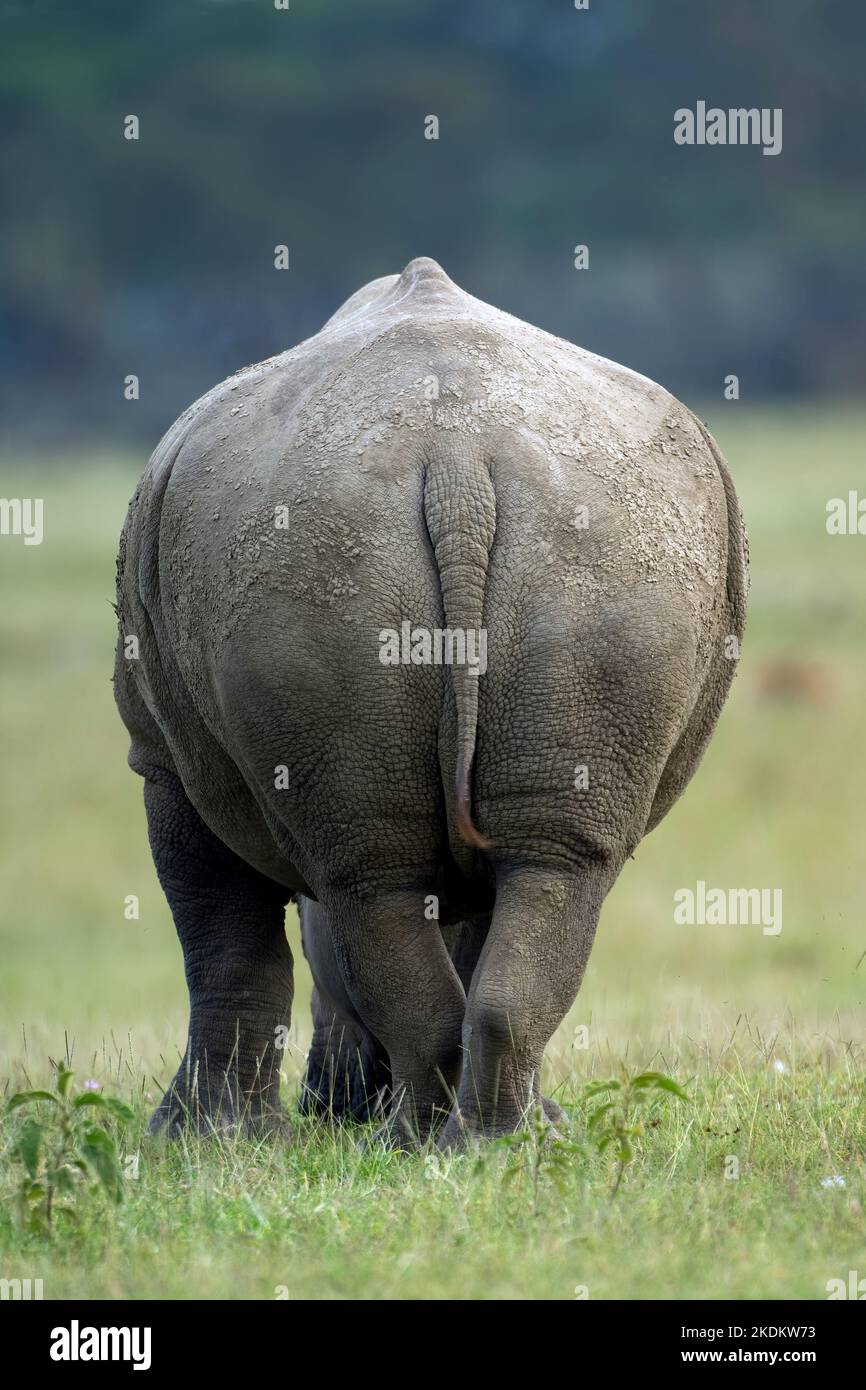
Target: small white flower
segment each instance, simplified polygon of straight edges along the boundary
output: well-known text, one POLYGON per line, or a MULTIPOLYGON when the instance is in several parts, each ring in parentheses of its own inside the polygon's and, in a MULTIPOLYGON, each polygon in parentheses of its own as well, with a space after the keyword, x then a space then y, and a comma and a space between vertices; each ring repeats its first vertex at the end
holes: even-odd
POLYGON ((441 1169, 438 1155, 430 1154, 426 1156, 424 1164, 424 1178, 431 1181, 440 1179, 444 1176, 441 1169))
POLYGON ((779 1059, 774 1059, 773 1066, 777 1073, 784 1074, 787 1072, 787 1066, 779 1059))
POLYGON ((825 1189, 836 1188, 846 1188, 845 1178, 840 1175, 834 1175, 828 1177, 822 1178, 820 1182, 820 1186, 825 1189))

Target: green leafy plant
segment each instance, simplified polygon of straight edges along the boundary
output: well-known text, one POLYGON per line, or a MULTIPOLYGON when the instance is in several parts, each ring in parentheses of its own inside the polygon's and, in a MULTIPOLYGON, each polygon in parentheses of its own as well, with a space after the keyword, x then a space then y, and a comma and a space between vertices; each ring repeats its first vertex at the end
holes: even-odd
POLYGON ((123 1125, 135 1119, 132 1110, 122 1102, 99 1091, 94 1083, 85 1083, 86 1088, 74 1095, 72 1089, 73 1072, 62 1063, 56 1066, 55 1089, 20 1092, 12 1096, 7 1105, 7 1113, 28 1106, 36 1112, 28 1114, 15 1141, 11 1154, 23 1167, 18 1193, 19 1209, 23 1222, 33 1231, 51 1231, 58 1210, 74 1215, 76 1198, 81 1188, 94 1183, 113 1201, 119 1203, 123 1195, 123 1176, 113 1134, 96 1122, 96 1112, 112 1116, 123 1125))
MULTIPOLYGON (((618 1158, 618 1167, 611 1197, 615 1197, 619 1191, 626 1168, 634 1159, 634 1141, 643 1137, 648 1126, 644 1116, 647 1103, 658 1098, 658 1092, 666 1093, 688 1103, 690 1098, 682 1087, 671 1078, 660 1072, 644 1072, 630 1077, 624 1068, 622 1079, 613 1078, 588 1083, 584 1089, 584 1098, 591 1100, 601 1096, 609 1097, 591 1112, 587 1125, 589 1135, 599 1152, 603 1153, 613 1144, 618 1158)), ((658 1120, 651 1120, 650 1124, 655 1125, 658 1120)))
POLYGON ((548 1122, 541 1106, 536 1106, 530 1114, 528 1128, 499 1138, 493 1146, 515 1151, 502 1179, 506 1183, 513 1183, 522 1176, 528 1176, 531 1182, 533 1195, 533 1212, 537 1214, 542 1177, 548 1179, 560 1193, 565 1193, 568 1173, 573 1165, 574 1156, 586 1153, 581 1145, 562 1138, 548 1122))

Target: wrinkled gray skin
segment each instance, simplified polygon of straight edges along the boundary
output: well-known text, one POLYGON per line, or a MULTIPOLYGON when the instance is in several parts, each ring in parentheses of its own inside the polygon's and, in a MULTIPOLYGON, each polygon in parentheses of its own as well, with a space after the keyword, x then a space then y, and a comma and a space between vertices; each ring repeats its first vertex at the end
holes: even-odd
POLYGON ((117 702, 132 739, 130 765, 143 776, 151 846, 183 946, 192 1012, 185 1058, 152 1124, 232 1122, 279 1128, 279 1031, 290 1023, 293 964, 282 926, 286 900, 299 894, 304 946, 314 977, 314 1026, 304 1105, 362 1116, 390 1103, 390 1133, 422 1139, 441 1119, 440 1143, 512 1131, 534 1097, 545 1046, 578 993, 603 900, 625 860, 681 793, 709 741, 736 666, 724 644, 744 629, 747 554, 741 515, 726 468, 707 431, 686 408, 651 381, 495 310, 460 290, 434 261, 421 259, 355 293, 315 337, 226 381, 185 412, 157 447, 131 506, 120 546, 117 702), (479 678, 465 666, 382 665, 380 630, 412 627, 487 629, 487 672, 479 678), (124 655, 127 636, 138 637, 138 659, 124 655), (439 899, 439 926, 430 917, 429 896, 439 899))

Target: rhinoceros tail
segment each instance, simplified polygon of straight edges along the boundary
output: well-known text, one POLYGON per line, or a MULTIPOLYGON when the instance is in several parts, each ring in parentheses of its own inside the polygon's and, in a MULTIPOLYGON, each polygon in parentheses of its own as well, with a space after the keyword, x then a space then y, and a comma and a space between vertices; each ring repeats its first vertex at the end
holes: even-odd
POLYGON ((424 514, 439 573, 446 627, 443 642, 445 660, 449 665, 456 717, 456 733, 452 750, 447 739, 443 751, 454 788, 453 824, 462 840, 479 849, 488 849, 491 844, 474 825, 471 806, 471 773, 477 730, 479 676, 486 663, 486 634, 483 628, 483 609, 488 566, 496 526, 496 500, 489 469, 472 449, 446 446, 438 441, 424 479, 424 514))

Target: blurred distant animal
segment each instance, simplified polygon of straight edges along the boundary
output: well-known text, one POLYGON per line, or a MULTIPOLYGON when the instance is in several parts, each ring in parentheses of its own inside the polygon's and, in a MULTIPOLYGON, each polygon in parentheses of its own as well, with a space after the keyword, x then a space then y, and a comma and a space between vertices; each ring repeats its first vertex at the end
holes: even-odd
POLYGON ((829 697, 830 687, 826 672, 818 663, 793 656, 783 656, 765 662, 757 673, 757 688, 760 698, 794 702, 823 703, 829 697))

